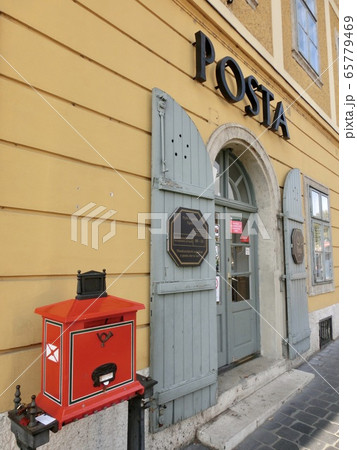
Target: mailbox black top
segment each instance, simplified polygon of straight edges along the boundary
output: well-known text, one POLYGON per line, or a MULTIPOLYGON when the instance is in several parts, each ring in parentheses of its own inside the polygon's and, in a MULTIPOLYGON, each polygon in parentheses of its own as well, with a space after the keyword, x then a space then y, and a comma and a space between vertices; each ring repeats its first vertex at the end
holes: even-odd
POLYGON ((77 279, 77 295, 75 298, 80 300, 92 298, 107 297, 106 286, 106 271, 104 268, 102 273, 94 270, 89 271, 82 274, 80 270, 78 270, 77 279))

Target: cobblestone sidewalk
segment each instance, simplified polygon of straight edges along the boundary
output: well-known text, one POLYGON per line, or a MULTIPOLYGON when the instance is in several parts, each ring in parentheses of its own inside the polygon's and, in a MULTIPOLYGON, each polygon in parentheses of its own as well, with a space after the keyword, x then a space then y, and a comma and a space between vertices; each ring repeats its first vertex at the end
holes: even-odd
POLYGON ((328 345, 321 351, 297 369, 316 374, 315 378, 298 394, 292 399, 283 405, 275 414, 240 444, 235 448, 239 450, 266 450, 271 449, 280 450, 330 450, 339 448, 339 399, 338 395, 339 377, 339 341, 337 340, 328 345))

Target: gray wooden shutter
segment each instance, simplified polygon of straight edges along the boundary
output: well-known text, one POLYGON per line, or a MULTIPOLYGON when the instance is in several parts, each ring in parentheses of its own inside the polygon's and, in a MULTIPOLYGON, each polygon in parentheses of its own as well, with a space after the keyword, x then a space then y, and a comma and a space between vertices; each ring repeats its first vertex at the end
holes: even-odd
POLYGON ((155 221, 152 220, 151 241, 151 279, 150 372, 152 377, 158 381, 154 394, 155 399, 150 416, 150 430, 154 432, 202 411, 216 403, 217 363, 216 307, 215 298, 214 198, 212 166, 202 138, 193 122, 182 108, 167 93, 155 88, 152 94, 152 213, 165 213, 168 218, 177 207, 197 209, 210 215, 206 217, 210 236, 208 254, 199 267, 178 267, 167 252, 167 235, 155 233, 155 221))
POLYGON ((283 198, 285 259, 287 308, 288 328, 288 337, 289 359, 295 359, 300 354, 306 351, 310 348, 310 333, 308 313, 308 304, 306 284, 306 277, 305 259, 298 265, 294 260, 292 254, 292 242, 291 238, 294 229, 299 229, 303 234, 303 227, 304 221, 302 209, 302 203, 300 173, 299 169, 291 169, 285 179, 283 198))

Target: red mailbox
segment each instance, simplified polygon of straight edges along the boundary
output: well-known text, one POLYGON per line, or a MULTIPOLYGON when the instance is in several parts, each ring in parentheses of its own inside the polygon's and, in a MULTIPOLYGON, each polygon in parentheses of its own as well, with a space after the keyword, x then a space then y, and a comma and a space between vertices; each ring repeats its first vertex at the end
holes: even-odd
POLYGON ((77 298, 37 308, 35 312, 43 316, 42 377, 41 392, 36 399, 37 405, 58 421, 60 428, 65 424, 109 406, 128 399, 137 394, 143 394, 144 388, 136 378, 136 312, 145 308, 142 304, 107 295, 105 285, 105 273, 92 271, 82 274, 78 271, 77 298))

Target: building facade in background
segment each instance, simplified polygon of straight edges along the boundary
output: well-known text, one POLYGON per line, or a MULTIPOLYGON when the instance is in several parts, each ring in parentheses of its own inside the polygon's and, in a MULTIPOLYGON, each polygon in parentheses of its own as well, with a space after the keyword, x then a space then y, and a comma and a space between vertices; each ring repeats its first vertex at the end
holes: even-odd
MULTIPOLYGON (((11 438, 5 411, 11 408, 16 383, 21 385, 24 400, 40 390, 41 321, 33 312, 36 307, 75 297, 77 270, 107 270, 108 293, 145 304, 137 319, 137 368, 158 381, 148 418, 147 448, 175 448, 194 439, 196 427, 223 411, 232 401, 219 388, 221 368, 242 365, 256 356, 285 372, 319 349, 321 343, 338 335, 338 0, 134 0, 130 2, 106 1, 26 1, 1 1, 0 113, 2 266, 0 274, 1 306, 0 446, 5 448, 11 438), (173 232, 177 212, 190 222, 193 234, 180 241, 173 232)), ((66 426, 52 438, 48 447, 125 448, 126 403, 66 426)))

